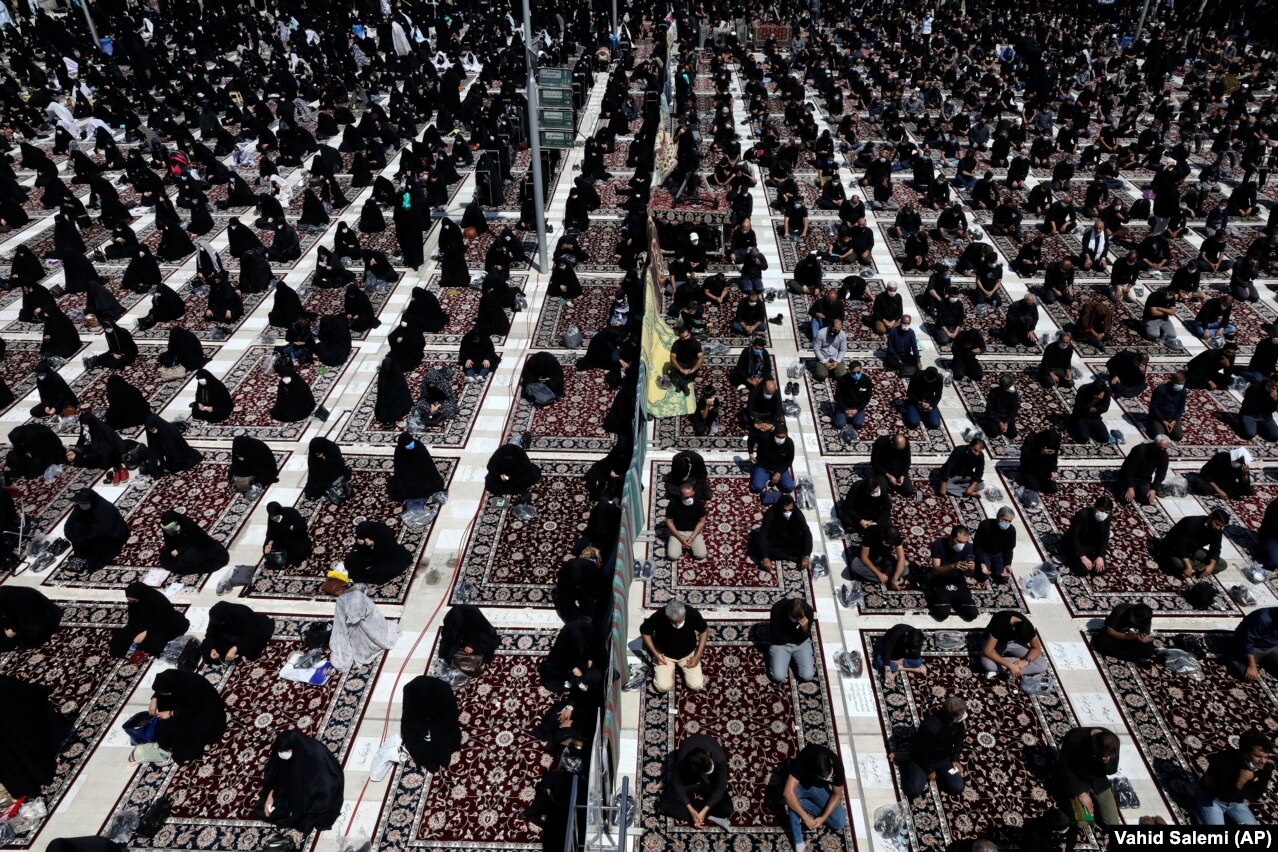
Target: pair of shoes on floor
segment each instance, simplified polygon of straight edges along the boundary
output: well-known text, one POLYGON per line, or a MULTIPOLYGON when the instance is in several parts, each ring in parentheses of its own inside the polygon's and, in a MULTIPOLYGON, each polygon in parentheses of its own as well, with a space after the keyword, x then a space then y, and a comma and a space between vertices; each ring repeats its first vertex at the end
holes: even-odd
POLYGON ((798 381, 791 381, 787 383, 785 390, 785 394, 789 396, 797 396, 800 391, 800 387, 798 381))

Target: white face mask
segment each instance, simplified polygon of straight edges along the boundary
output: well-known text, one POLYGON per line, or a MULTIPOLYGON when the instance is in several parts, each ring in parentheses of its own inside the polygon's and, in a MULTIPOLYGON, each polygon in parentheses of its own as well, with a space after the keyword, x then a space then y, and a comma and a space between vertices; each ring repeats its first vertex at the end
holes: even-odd
POLYGON ((683 498, 682 501, 683 504, 689 506, 693 505, 695 501, 695 498, 690 497, 686 498, 683 498))
POLYGON ((787 439, 784 437, 779 437, 774 440, 777 445, 784 445, 787 439))
POLYGON ((1108 519, 1110 513, 1099 511, 1093 513, 1097 521, 1103 522, 1108 519))
POLYGON ((784 518, 789 519, 793 515, 793 511, 783 511, 784 518))
POLYGON ((881 495, 881 490, 875 490, 871 492, 871 496, 875 498, 879 498, 881 495))
POLYGON ((290 760, 293 755, 292 750, 286 750, 278 753, 278 757, 282 760, 290 760))

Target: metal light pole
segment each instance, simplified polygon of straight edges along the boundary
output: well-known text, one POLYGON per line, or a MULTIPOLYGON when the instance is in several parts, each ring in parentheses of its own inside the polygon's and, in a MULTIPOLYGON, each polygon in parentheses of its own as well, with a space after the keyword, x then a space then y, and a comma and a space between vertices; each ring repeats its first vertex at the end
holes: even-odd
POLYGON ((1134 38, 1134 45, 1139 42, 1143 29, 1149 8, 1150 4, 1150 0, 1144 0, 1144 3, 1134 38))
POLYGON ((529 140, 532 161, 530 166, 534 183, 534 197, 538 244, 538 261, 540 271, 544 272, 549 269, 547 247, 542 166, 540 155, 540 147, 535 68, 529 0, 522 0, 526 65, 527 71, 527 92, 529 140))
POLYGON ((90 33, 95 45, 99 51, 104 53, 105 50, 99 39, 94 22, 88 8, 88 0, 79 0, 79 4, 84 14, 90 33))

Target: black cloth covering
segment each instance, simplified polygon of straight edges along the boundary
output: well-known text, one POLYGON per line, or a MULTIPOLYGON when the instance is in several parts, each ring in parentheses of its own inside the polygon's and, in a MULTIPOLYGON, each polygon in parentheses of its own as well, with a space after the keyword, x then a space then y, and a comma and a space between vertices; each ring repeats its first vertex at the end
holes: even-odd
POLYGON ((36 649, 47 643, 58 629, 62 615, 62 608, 47 597, 37 589, 24 586, 7 586, 0 586, 0 651, 10 651, 18 649, 36 649), (16 634, 12 637, 5 635, 5 631, 12 631, 16 634))
POLYGON ((220 660, 225 660, 228 652, 233 647, 236 651, 236 659, 256 660, 265 650, 274 630, 274 621, 268 616, 257 613, 247 606, 226 601, 220 601, 211 608, 209 615, 209 625, 200 649, 206 662, 214 660, 210 652, 216 651, 220 660))
POLYGON ((428 498, 445 488, 445 483, 434 462, 429 450, 424 443, 407 432, 403 432, 398 436, 393 461, 393 472, 387 483, 387 493, 392 499, 402 501, 428 498))
POLYGON ((531 488, 542 476, 540 467, 533 463, 523 448, 507 442, 494 451, 487 464, 487 474, 485 480, 485 487, 492 495, 510 495, 521 494, 531 488))
POLYGON ((460 749, 461 736, 457 700, 450 686, 438 678, 421 674, 404 685, 401 724, 401 740, 415 762, 426 771, 436 772, 450 762, 451 755, 460 749))
POLYGON ((111 654, 119 659, 127 657, 129 648, 140 633, 147 633, 138 648, 153 656, 161 654, 169 642, 185 634, 191 624, 186 616, 175 608, 164 592, 136 580, 126 586, 127 616, 126 624, 113 635, 110 645, 111 654))
POLYGON ((0 782, 13 797, 39 798, 43 787, 53 782, 57 767, 57 758, 72 727, 72 723, 60 714, 51 700, 52 688, 41 684, 33 684, 4 673, 0 678, 0 730, 6 731, 6 736, 0 738, 0 782))
POLYGON ((439 640, 439 652, 442 659, 449 660, 459 651, 469 648, 475 653, 481 653, 486 661, 491 661, 500 643, 500 637, 496 630, 478 607, 470 604, 459 604, 452 607, 443 620, 439 640))
POLYGON ((160 566, 177 575, 184 576, 208 574, 228 564, 230 560, 226 547, 211 536, 190 517, 175 510, 166 510, 161 517, 163 532, 163 547, 160 557, 160 566), (176 530, 172 529, 173 524, 177 526, 176 530))
POLYGON ((345 557, 344 564, 352 582, 374 585, 387 582, 403 574, 413 562, 413 554, 397 540, 395 533, 384 523, 377 521, 360 521, 356 527, 355 535, 357 542, 345 557), (370 540, 372 545, 364 544, 361 540, 370 540))
POLYGON ((130 528, 117 507, 92 489, 83 489, 74 496, 74 504, 65 524, 63 534, 71 545, 73 555, 85 561, 85 571, 90 572, 99 570, 112 563, 122 550, 130 537, 130 528), (82 508, 81 504, 87 504, 88 508, 82 508))
POLYGON ((156 743, 171 755, 175 762, 184 763, 201 757, 207 747, 219 741, 225 732, 227 724, 227 713, 223 699, 214 686, 201 674, 176 669, 169 669, 158 674, 154 680, 153 690, 158 712, 170 712, 171 718, 160 718, 156 727, 156 743))
POLYGON ((322 743, 295 730, 288 730, 277 735, 265 769, 263 784, 257 807, 267 821, 282 829, 292 829, 304 833, 331 828, 339 816, 343 801, 344 777, 341 764, 322 743), (270 814, 264 812, 269 796, 273 808, 270 814), (283 753, 292 753, 288 760, 279 756, 283 753))
POLYGON ((327 489, 339 479, 350 475, 351 470, 345 462, 340 446, 328 438, 318 437, 312 439, 308 447, 307 470, 307 479, 303 489, 304 495, 310 499, 320 499, 327 489))

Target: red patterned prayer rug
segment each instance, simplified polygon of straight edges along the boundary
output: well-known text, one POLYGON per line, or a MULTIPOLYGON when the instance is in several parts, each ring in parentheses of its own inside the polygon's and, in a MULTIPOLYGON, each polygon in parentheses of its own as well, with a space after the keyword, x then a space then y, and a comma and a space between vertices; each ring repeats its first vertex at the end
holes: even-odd
MULTIPOLYGON (((1024 355, 1041 356, 1041 351, 1036 347, 1010 346, 1003 342, 1001 334, 1006 318, 1005 306, 1012 301, 1004 288, 1000 287, 996 294, 999 304, 977 305, 973 299, 975 287, 971 289, 963 288, 962 294, 965 310, 964 328, 977 328, 986 342, 982 358, 992 355, 1024 355)), ((916 304, 922 305, 922 297, 927 290, 927 281, 910 281, 908 284, 916 304)), ((950 344, 938 345, 935 338, 920 328, 915 331, 920 338, 927 336, 934 346, 947 355, 951 352, 950 344)))
MULTIPOLYGON (((257 504, 230 490, 229 483, 230 451, 205 449, 203 462, 182 474, 168 475, 156 481, 135 473, 127 488, 114 503, 128 522, 132 533, 127 544, 110 566, 90 573, 73 557, 66 558, 45 577, 43 584, 77 588, 122 589, 158 565, 163 539, 160 528, 160 517, 166 510, 173 509, 188 515, 216 540, 229 546, 257 504)), ((172 578, 189 585, 202 586, 207 577, 172 578)), ((276 452, 277 463, 282 466, 289 454, 276 452)))
POLYGON ((1059 328, 1073 330, 1084 306, 1090 301, 1106 301, 1113 310, 1112 330, 1106 342, 1106 351, 1098 349, 1089 343, 1075 339, 1074 344, 1078 351, 1091 358, 1107 358, 1106 353, 1124 349, 1133 349, 1146 352, 1153 357, 1161 355, 1183 358, 1182 354, 1173 353, 1161 342, 1147 339, 1143 336, 1141 318, 1143 307, 1127 302, 1116 304, 1111 300, 1107 283, 1075 287, 1076 298, 1074 306, 1067 306, 1058 302, 1050 305, 1039 302, 1040 308, 1059 328))
MULTIPOLYGON (((1149 768, 1177 823, 1189 823, 1195 784, 1215 752, 1237 747, 1240 735, 1255 729, 1272 738, 1278 716, 1278 682, 1263 669, 1258 680, 1250 683, 1237 679, 1227 671, 1219 655, 1229 637, 1228 633, 1197 633, 1210 651, 1200 674, 1177 674, 1160 664, 1146 668, 1100 655, 1093 646, 1092 652, 1139 751, 1149 768)), ((1278 793, 1271 787, 1262 798, 1250 806, 1261 825, 1278 822, 1278 793)), ((1156 646, 1169 647, 1167 639, 1155 638, 1156 646)), ((1092 635, 1084 634, 1090 645, 1092 635)))
MULTIPOLYGON (((837 736, 818 630, 814 643, 817 680, 803 683, 793 677, 776 684, 766 676, 766 623, 712 621, 708 625, 708 641, 701 665, 708 686, 701 692, 689 692, 677 672, 675 688, 663 695, 648 686, 644 688, 640 750, 639 811, 644 829, 638 848, 644 852, 707 852, 712 849, 739 852, 777 852, 791 849, 787 823, 765 803, 766 787, 772 770, 810 744, 821 744, 838 751, 837 736), (661 814, 659 802, 666 787, 670 757, 684 740, 695 734, 712 736, 722 747, 728 758, 728 786, 735 812, 730 819, 732 830, 726 834, 717 828, 697 829, 661 814)), ((837 833, 828 828, 806 834, 810 849, 828 852, 856 849, 851 827, 837 833)), ((845 766, 850 779, 855 767, 845 766)))
MULTIPOLYGON (((430 427, 417 435, 432 447, 460 447, 466 443, 491 378, 483 382, 467 383, 455 357, 428 357, 405 377, 413 394, 420 395, 422 379, 431 367, 442 367, 452 371, 451 382, 460 414, 439 426, 430 427)), ((383 425, 375 417, 376 395, 375 377, 370 373, 366 389, 336 441, 345 444, 392 446, 405 426, 403 420, 392 426, 383 425)))
POLYGON ((71 508, 71 498, 82 488, 92 488, 102 477, 101 472, 63 464, 61 475, 51 482, 45 482, 43 475, 32 479, 14 479, 10 487, 18 490, 13 499, 14 505, 26 516, 29 526, 28 535, 50 532, 71 508))
MULTIPOLYGON (((821 189, 812 179, 802 178, 795 178, 799 191, 799 197, 803 204, 808 208, 810 217, 825 216, 837 216, 837 211, 820 209, 817 205, 821 194, 821 189)), ((778 188, 765 183, 764 188, 770 215, 779 216, 780 212, 776 206, 779 199, 778 188)))
MULTIPOLYGON (((489 231, 471 240, 466 240, 466 259, 468 267, 472 269, 483 269, 487 251, 505 228, 509 227, 522 244, 527 257, 531 257, 537 252, 537 240, 535 231, 524 231, 515 227, 516 223, 514 219, 497 219, 489 223, 489 231)), ((529 266, 521 261, 512 265, 513 270, 526 270, 529 266)), ((548 236, 548 250, 553 245, 548 236)), ((389 232, 392 242, 394 242, 393 232, 389 232)), ((394 247, 397 254, 398 248, 397 242, 394 247)), ((586 271, 580 267, 578 271, 586 271)))
MULTIPOLYGON (((530 173, 525 169, 511 172, 511 182, 503 185, 502 204, 494 208, 497 212, 511 214, 520 214, 522 208, 521 195, 523 183, 531 179, 530 173)), ((549 212, 560 179, 562 175, 562 168, 557 168, 552 175, 548 175, 543 187, 543 199, 547 215, 546 220, 550 222, 549 212)))
MULTIPOLYGON (((1169 280, 1174 271, 1182 265, 1186 259, 1199 257, 1199 249, 1182 238, 1168 240, 1171 258, 1162 274, 1162 280, 1169 280)), ((1129 248, 1138 248, 1144 239, 1149 235, 1150 229, 1142 224, 1127 228, 1123 234, 1113 238, 1111 252, 1114 257, 1124 256, 1129 248)), ((1158 281, 1158 278, 1146 272, 1141 272, 1141 278, 1147 280, 1158 281)), ((1204 273, 1204 279, 1213 277, 1228 278, 1227 272, 1216 275, 1204 273)))
MULTIPOLYGON (((52 783, 43 789, 44 802, 51 815, 55 811, 137 687, 146 668, 111 656, 109 649, 112 634, 125 623, 125 606, 121 603, 62 603, 62 622, 52 639, 36 650, 0 653, 0 673, 53 687, 52 704, 76 726, 58 758, 57 770, 52 783)), ((37 820, 37 829, 11 842, 6 848, 46 848, 49 839, 40 836, 47 818, 37 820)), ((7 731, 6 736, 21 735, 22 731, 7 731)))
MULTIPOLYGON (((843 329, 848 342, 849 357, 861 359, 864 363, 879 362, 875 353, 883 347, 886 338, 877 334, 867 322, 874 298, 886 290, 882 279, 872 279, 867 282, 867 292, 864 300, 845 302, 844 324, 843 329)), ((808 295, 791 292, 787 287, 786 296, 790 303, 790 321, 796 340, 803 341, 804 355, 811 348, 810 325, 810 308, 819 297, 817 294, 808 295)), ((831 286, 837 286, 839 279, 833 279, 826 282, 831 286)))
MULTIPOLYGON (((1014 374, 1021 402, 1017 423, 1019 434, 1017 442, 1009 443, 1002 436, 991 439, 989 448, 994 457, 1002 459, 1012 457, 1012 447, 1019 449, 1020 437, 1035 431, 1051 427, 1060 431, 1062 441, 1060 452, 1061 459, 1117 459, 1123 456, 1117 444, 1076 443, 1067 429, 1066 420, 1072 410, 1076 390, 1056 386, 1048 390, 1038 382, 1038 363, 1021 360, 981 359, 986 372, 979 384, 968 380, 956 381, 953 386, 974 423, 984 416, 986 398, 1002 373, 1014 374)), ((1091 382, 1093 375, 1086 369, 1075 371, 1076 388, 1091 382)), ((1117 406, 1111 404, 1110 417, 1116 412, 1117 406)))
MULTIPOLYGON (((1231 313, 1231 323, 1236 326, 1235 342, 1239 344, 1240 356, 1249 355, 1260 341, 1270 336, 1269 328, 1278 318, 1278 312, 1263 302, 1253 303, 1235 300, 1231 313)), ((1177 302, 1178 316, 1186 325, 1195 318, 1200 303, 1190 304, 1177 302)), ((1204 289, 1206 297, 1221 296, 1226 285, 1218 284, 1204 289)), ((1239 365, 1246 364, 1246 359, 1240 358, 1239 365)))
MULTIPOLYGON (((582 295, 570 302, 548 296, 544 299, 537 323, 533 345, 537 349, 563 349, 563 336, 569 325, 575 325, 582 333, 584 346, 590 335, 603 329, 608 323, 612 304, 620 283, 618 279, 586 276, 579 278, 582 288, 582 295)), ((631 306, 632 312, 640 311, 639 306, 631 306)))
MULTIPOLYGON (((205 668, 203 673, 222 695, 228 711, 227 733, 199 759, 180 765, 141 765, 113 809, 113 814, 131 809, 140 814, 161 795, 171 799, 172 815, 147 843, 136 837, 130 845, 132 849, 205 850, 258 849, 277 828, 252 816, 262 785, 262 774, 277 733, 292 729, 318 739, 341 761, 345 760, 370 698, 382 661, 344 673, 334 671, 323 686, 304 684, 277 677, 290 654, 306 650, 300 638, 310 618, 273 615, 276 631, 259 660, 205 668)), ((307 837, 299 848, 311 848, 314 837, 307 837)))
MULTIPOLYGON (((427 345, 457 346, 464 335, 472 329, 478 316, 481 291, 472 288, 440 287, 441 275, 431 274, 428 289, 436 295, 450 320, 442 332, 425 334, 427 345)), ((510 288, 523 290, 527 286, 528 275, 516 274, 509 277, 510 288)), ((506 335, 491 335, 495 344, 500 345, 506 341, 506 335)), ((513 312, 506 310, 506 317, 513 322, 515 318, 513 312)))
POLYGON ((35 388, 35 367, 42 359, 39 342, 23 340, 7 340, 4 356, 0 358, 0 375, 15 397, 14 405, 21 403, 26 395, 35 388))
MULTIPOLYGON (((402 525, 399 519, 403 512, 403 504, 386 496, 386 485, 393 467, 392 456, 361 456, 346 454, 344 458, 353 471, 351 481, 353 496, 340 507, 324 499, 313 500, 300 495, 295 505, 306 521, 313 546, 312 555, 299 565, 280 570, 259 562, 251 584, 240 595, 245 597, 326 600, 320 591, 326 572, 346 556, 355 543, 355 527, 360 521, 369 520, 385 523, 396 532, 398 539, 414 556, 412 565, 400 576, 386 583, 369 587, 369 597, 380 603, 403 604, 415 575, 434 521, 421 531, 402 525)), ((457 466, 456 459, 433 456, 447 487, 457 466)))
POLYGON ((569 354, 557 354, 557 358, 563 366, 565 391, 561 398, 548 406, 536 407, 523 395, 518 398, 507 429, 508 435, 531 431, 535 439, 532 448, 534 452, 608 452, 617 440, 603 428, 603 422, 617 392, 606 385, 604 372, 599 370, 579 371, 575 369, 576 356, 569 354))
POLYGON ((923 226, 929 236, 929 253, 922 268, 916 267, 906 270, 904 263, 905 259, 905 246, 903 240, 888 235, 886 226, 880 225, 884 241, 892 253, 893 259, 902 275, 921 277, 926 277, 937 264, 945 260, 957 262, 967 243, 947 242, 938 237, 934 220, 924 220, 923 226))
POLYGON ((629 142, 618 140, 614 142, 613 152, 605 153, 603 160, 606 167, 610 169, 621 170, 627 168, 627 163, 629 155, 629 142))
MULTIPOLYGON (((1054 494, 1040 493, 1041 503, 1036 507, 1019 506, 1042 556, 1061 568, 1057 589, 1074 616, 1106 616, 1117 604, 1139 599, 1161 615, 1202 616, 1203 612, 1192 608, 1181 593, 1190 584, 1178 577, 1172 577, 1159 568, 1154 555, 1158 544, 1174 523, 1160 504, 1145 506, 1116 503, 1111 512, 1111 537, 1106 560, 1109 567, 1103 575, 1088 577, 1076 576, 1064 566, 1059 550, 1059 539, 1068 529, 1075 512, 1090 505, 1103 493, 1113 494, 1114 471, 1101 468, 1075 467, 1060 469, 1059 490, 1054 494)), ((1219 579, 1212 577, 1219 593, 1211 611, 1215 614, 1238 614, 1238 609, 1219 586, 1219 579)), ((1009 486, 1015 480, 1016 468, 1010 467, 1003 472, 1009 486)))
MULTIPOLYGON (((177 320, 158 323, 147 330, 137 329, 131 330, 135 340, 167 341, 171 328, 179 325, 205 342, 225 340, 235 334, 247 319, 268 297, 273 298, 273 292, 267 291, 249 294, 239 293, 244 305, 244 315, 235 323, 216 323, 204 317, 208 306, 206 289, 202 287, 197 290, 192 286, 195 279, 189 279, 185 285, 178 285, 174 279, 167 282, 183 299, 186 307, 184 315, 177 320)), ((230 283, 238 289, 238 279, 233 277, 230 283)))
MULTIPOLYGON (((234 407, 229 418, 219 423, 212 423, 191 419, 187 420, 187 438, 211 438, 231 439, 240 434, 247 434, 263 440, 298 441, 313 418, 294 423, 279 422, 270 416, 276 401, 279 378, 272 368, 275 356, 272 346, 253 345, 247 348, 241 357, 221 379, 233 397, 234 407)), ((317 405, 324 405, 325 400, 350 362, 335 370, 317 362, 297 368, 298 375, 311 389, 317 405)))
MULTIPOLYGON (((832 420, 835 404, 834 390, 837 380, 830 378, 819 380, 805 369, 805 381, 811 395, 816 416, 817 435, 823 455, 869 454, 874 441, 881 436, 895 433, 904 429, 901 412, 894 403, 905 398, 907 384, 896 373, 877 366, 877 361, 863 360, 863 371, 873 383, 874 392, 868 405, 865 424, 858 432, 858 440, 850 443, 844 441, 832 420)), ((925 437, 920 439, 917 430, 912 430, 910 438, 915 454, 946 456, 954 445, 949 429, 943 424, 943 429, 925 429, 925 437)))
MULTIPOLYGON (((957 695, 967 703, 967 741, 961 761, 967 788, 957 796, 942 794, 933 782, 929 782, 921 798, 904 802, 911 816, 908 821, 912 849, 940 852, 956 839, 978 837, 991 838, 1002 848, 1018 848, 1023 825, 1056 805, 1043 780, 1051 775, 1062 739, 1078 722, 1052 668, 1052 689, 1044 695, 1029 696, 1004 676, 989 682, 977 661, 982 631, 959 631, 968 642, 957 650, 944 650, 936 646, 937 631, 927 631, 924 652, 926 674, 898 674, 891 686, 886 684, 880 672, 869 671, 890 750, 903 756, 918 726, 937 709, 944 696, 957 695)), ((874 643, 882 637, 883 630, 862 631, 866 659, 872 659, 874 643)), ((1086 833, 1076 849, 1097 849, 1094 840, 1086 833)), ((899 787, 899 768, 894 772, 899 787)))
MULTIPOLYGON (((1018 255, 1022 244, 1031 241, 1037 236, 1042 236, 1044 240, 1042 251, 1042 264, 1046 265, 1067 258, 1076 260, 1075 271, 1076 280, 1101 279, 1108 281, 1110 274, 1096 269, 1084 270, 1076 262, 1081 253, 1081 239, 1074 234, 1054 235, 1047 234, 1039 230, 1037 225, 1026 223, 1021 230, 1023 238, 1020 242, 1009 236, 989 234, 989 238, 1004 257, 1008 270, 1018 255)), ((1037 280, 1043 277, 1040 273, 1033 277, 1037 280)), ((1076 286, 1076 291, 1086 289, 1076 286)))
MULTIPOLYGON (((306 194, 304 190, 311 185, 305 182, 296 188, 286 208, 287 212, 300 214, 306 194)), ((338 174, 335 178, 344 196, 350 199, 359 195, 360 190, 352 191, 352 177, 347 174, 338 174)), ((337 217, 346 207, 333 208, 330 215, 337 217)), ((319 189, 315 187, 315 193, 319 196, 319 189)))
MULTIPOLYGON (((767 610, 782 597, 812 598, 808 576, 792 562, 776 562, 770 572, 762 568, 752 547, 752 533, 761 523, 764 510, 759 496, 749 490, 749 473, 735 463, 707 462, 712 497, 707 506, 707 516, 703 536, 710 557, 698 562, 686 550, 677 563, 672 563, 667 555, 666 513, 670 501, 663 481, 670 469, 669 462, 655 462, 653 468, 649 515, 652 528, 657 531, 653 552, 655 567, 654 576, 645 584, 645 606, 660 607, 675 599, 699 606, 727 606, 739 609, 767 610)), ((817 520, 815 509, 804 515, 811 521, 817 520)))
POLYGON ((586 528, 586 522, 594 502, 586 490, 584 478, 592 462, 534 458, 544 474, 531 490, 531 501, 538 516, 526 522, 512 515, 513 502, 509 497, 505 506, 499 508, 491 496, 486 497, 466 548, 453 598, 454 603, 463 603, 462 583, 474 586, 474 599, 465 602, 492 606, 549 608, 553 606, 552 594, 560 564, 571 556, 573 547, 586 528))
MULTIPOLYGON (((313 272, 297 290, 305 290, 303 308, 321 318, 328 315, 345 315, 345 287, 324 288, 315 285, 313 272)), ((372 292, 363 288, 362 275, 355 280, 369 299, 375 315, 381 315, 391 294, 390 288, 379 292, 372 292)), ((370 331, 355 332, 351 331, 352 340, 364 340, 369 338, 370 331)), ((267 325, 267 329, 283 338, 288 329, 267 325)), ((383 332, 391 318, 382 316, 383 332)))
POLYGON ((539 684, 538 665, 553 643, 555 630, 504 630, 494 660, 456 693, 463 744, 447 768, 429 775, 410 759, 397 766, 389 781, 390 795, 381 814, 374 841, 378 848, 427 852, 467 852, 478 849, 523 850, 540 849, 540 831, 520 816, 533 801, 535 784, 555 763, 532 731, 555 698, 539 684))
MULTIPOLYGON (((1238 435, 1234 428, 1239 419, 1239 399, 1232 392, 1189 389, 1185 416, 1182 420, 1185 438, 1175 442, 1175 456, 1177 460, 1199 459, 1204 461, 1224 447, 1248 443, 1259 448, 1266 443, 1257 437, 1248 442, 1238 435)), ((1148 377, 1148 388, 1136 398, 1116 400, 1128 417, 1142 432, 1146 431, 1149 401, 1155 388, 1170 379, 1172 372, 1150 370, 1148 377)))
MULTIPOLYGON (((177 396, 187 382, 189 376, 178 381, 166 382, 161 379, 157 357, 166 347, 156 344, 138 343, 139 358, 125 370, 97 369, 83 373, 70 383, 79 398, 81 410, 103 411, 107 408, 106 385, 110 375, 118 374, 139 389, 150 404, 153 411, 162 412, 177 396)), ((136 437, 141 431, 141 427, 121 431, 125 437, 136 437)))
MULTIPOLYGON (((104 267, 97 269, 109 291, 127 311, 142 300, 142 296, 124 288, 121 283, 124 271, 123 267, 104 267)), ((83 314, 87 301, 87 294, 83 292, 65 294, 57 299, 59 307, 74 318, 81 338, 86 339, 99 333, 98 329, 88 329, 78 320, 83 314)), ((7 333, 39 333, 42 329, 42 323, 27 323, 15 320, 4 327, 3 331, 7 333)))
MULTIPOLYGON (((50 226, 23 241, 23 244, 39 257, 43 258, 46 253, 54 250, 54 228, 50 226)), ((80 229, 80 235, 87 247, 94 247, 101 244, 111 233, 96 220, 91 220, 91 224, 80 229)), ((46 267, 50 273, 57 271, 54 267, 46 267)))
MULTIPOLYGON (((296 219, 289 217, 288 221, 296 230, 301 252, 301 256, 298 260, 286 263, 272 262, 270 265, 277 275, 283 275, 301 261, 320 240, 323 234, 311 233, 300 227, 296 219)), ((255 232, 261 244, 269 250, 274 238, 274 231, 254 228, 250 222, 249 227, 255 232)), ((223 253, 223 261, 227 269, 234 273, 238 272, 240 264, 239 258, 232 257, 229 253, 223 253)))
MULTIPOLYGON (((706 386, 713 386, 717 392, 719 410, 717 434, 695 435, 690 418, 686 416, 658 419, 655 423, 654 436, 659 445, 665 449, 728 450, 744 450, 746 433, 738 421, 738 416, 747 401, 747 391, 738 391, 728 378, 737 362, 739 353, 721 355, 708 355, 693 388, 693 393, 699 395, 706 386)), ((779 387, 783 390, 786 378, 778 378, 779 387)), ((774 358, 773 375, 777 375, 774 358)))
MULTIPOLYGON (((921 466, 911 468, 911 478, 921 499, 892 496, 892 524, 901 532, 908 566, 897 591, 859 579, 845 569, 843 577, 860 581, 866 595, 860 610, 866 614, 902 614, 928 611, 926 591, 930 584, 931 544, 939 538, 946 537, 955 524, 964 524, 972 534, 985 516, 979 501, 938 495, 933 484, 929 483, 929 469, 921 466)), ((1024 597, 1014 580, 1002 585, 969 581, 975 603, 983 613, 1004 609, 1024 609, 1024 597)), ((870 472, 866 466, 828 465, 827 470, 836 501, 842 501, 853 484, 870 472)), ((861 539, 859 533, 848 530, 842 541, 845 548, 844 560, 849 566, 860 551, 861 539)))
POLYGON ((783 223, 774 220, 772 224, 777 242, 783 272, 793 272, 799 260, 813 251, 819 253, 822 258, 822 267, 826 274, 840 277, 850 274, 859 274, 867 267, 872 270, 871 274, 877 274, 877 269, 873 262, 865 264, 831 262, 827 257, 833 241, 833 236, 819 224, 810 226, 807 236, 794 242, 783 235, 783 223))

